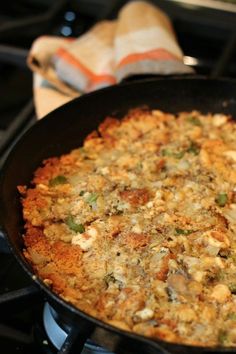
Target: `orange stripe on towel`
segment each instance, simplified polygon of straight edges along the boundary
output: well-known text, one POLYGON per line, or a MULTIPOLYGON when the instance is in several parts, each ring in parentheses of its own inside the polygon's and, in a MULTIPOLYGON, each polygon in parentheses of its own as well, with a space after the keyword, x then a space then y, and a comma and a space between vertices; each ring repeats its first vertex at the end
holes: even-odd
POLYGON ((160 48, 159 49, 155 49, 147 52, 141 53, 136 53, 128 55, 121 60, 117 66, 118 67, 129 64, 139 61, 147 59, 152 59, 171 60, 179 60, 181 59, 177 56, 164 49, 160 48))
POLYGON ((76 58, 63 48, 61 48, 57 51, 56 55, 59 57, 64 59, 68 64, 77 68, 85 75, 95 84, 96 84, 102 81, 105 81, 111 84, 115 84, 116 82, 116 78, 111 75, 106 74, 96 75, 85 66, 76 58))

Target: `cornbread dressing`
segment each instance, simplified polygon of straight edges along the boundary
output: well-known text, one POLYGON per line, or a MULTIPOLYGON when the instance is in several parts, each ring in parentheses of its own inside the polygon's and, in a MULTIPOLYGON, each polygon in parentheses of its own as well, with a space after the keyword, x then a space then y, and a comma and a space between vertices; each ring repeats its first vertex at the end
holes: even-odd
POLYGON ((84 312, 116 327, 143 335, 171 342, 203 346, 236 346, 236 126, 230 117, 222 114, 202 114, 196 111, 179 113, 175 115, 156 110, 136 109, 121 120, 107 117, 100 126, 85 139, 83 146, 60 157, 49 158, 36 171, 30 187, 19 185, 18 189, 22 196, 23 214, 25 220, 24 255, 32 265, 36 273, 52 290, 84 312))

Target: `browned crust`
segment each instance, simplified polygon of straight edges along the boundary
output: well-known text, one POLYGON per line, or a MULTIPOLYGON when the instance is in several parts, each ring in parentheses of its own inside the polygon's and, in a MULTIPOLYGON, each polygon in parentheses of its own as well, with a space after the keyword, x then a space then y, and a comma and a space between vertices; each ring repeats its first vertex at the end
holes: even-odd
POLYGON ((233 221, 236 204, 234 185, 236 181, 235 167, 236 149, 234 124, 224 115, 203 115, 198 111, 180 113, 176 116, 158 111, 151 111, 144 107, 130 111, 121 121, 108 116, 98 128, 85 138, 83 149, 76 149, 68 154, 47 159, 35 172, 31 187, 17 186, 22 198, 23 213, 25 219, 24 254, 40 278, 59 295, 87 313, 120 328, 167 341, 202 346, 235 345, 234 332, 235 325, 232 313, 236 312, 236 299, 233 288, 232 280, 236 271, 235 240, 236 228, 233 221), (228 334, 227 341, 220 337, 221 331, 228 334), (198 333, 203 326, 206 337, 198 333), (206 317, 207 327, 202 319, 201 312, 206 317), (216 204, 221 193, 221 205, 216 204))

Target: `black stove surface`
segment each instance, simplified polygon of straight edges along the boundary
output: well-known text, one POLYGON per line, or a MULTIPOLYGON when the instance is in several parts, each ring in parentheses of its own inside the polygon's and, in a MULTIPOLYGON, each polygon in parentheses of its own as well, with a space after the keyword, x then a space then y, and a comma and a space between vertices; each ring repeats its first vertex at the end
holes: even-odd
MULTIPOLYGON (((17 353, 21 354, 44 353, 50 353, 48 344, 45 333, 43 333, 42 327, 40 324, 43 304, 43 300, 37 303, 28 301, 22 306, 12 306, 1 305, 0 334, 0 339, 1 353, 7 353, 12 354, 17 353), (39 341, 41 341, 41 346, 39 346, 39 341)), ((1 251, 0 258, 0 295, 9 293, 24 287, 30 286, 30 280, 21 269, 12 255, 1 251)))
MULTIPOLYGON (((32 74, 26 66, 26 57, 33 39, 43 34, 47 34, 67 36, 71 35, 76 36, 86 31, 93 23, 103 18, 113 18, 119 9, 125 1, 95 1, 89 0, 71 1, 61 0, 56 2, 39 0, 35 1, 21 0, 3 6, 0 16, 1 23, 0 30, 0 93, 1 97, 0 104, 0 167, 12 146, 25 130, 29 128, 36 121, 32 96, 32 74)), ((13 354, 49 354, 62 353, 48 338, 43 325, 43 315, 45 308, 45 300, 32 287, 32 282, 17 263, 15 259, 6 246, 3 236, 0 233, 0 353, 13 354)), ((165 10, 172 19, 180 45, 185 55, 184 60, 186 64, 192 66, 198 75, 216 76, 222 74, 227 77, 236 78, 236 13, 204 8, 197 6, 187 7, 182 5, 185 1, 159 1, 154 2, 165 10)), ((117 344, 118 339, 98 331, 93 337, 109 348, 109 339, 118 349, 112 352, 125 353, 147 353, 141 348, 133 348, 129 343, 117 344)), ((83 354, 96 353, 106 353, 103 349, 86 347, 83 354)), ((64 353, 72 353, 71 349, 62 348, 64 353)))

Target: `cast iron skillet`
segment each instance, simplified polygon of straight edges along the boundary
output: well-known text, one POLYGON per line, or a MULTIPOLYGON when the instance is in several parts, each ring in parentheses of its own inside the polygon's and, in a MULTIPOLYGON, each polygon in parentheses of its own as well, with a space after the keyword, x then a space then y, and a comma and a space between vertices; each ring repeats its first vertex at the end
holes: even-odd
MULTIPOLYGON (((29 276, 33 277, 33 271, 23 257, 21 251, 23 246, 21 235, 23 222, 19 200, 19 196, 16 189, 17 185, 27 185, 31 179, 33 172, 43 159, 68 152, 73 148, 80 146, 87 134, 94 130, 105 117, 113 115, 119 118, 123 116, 129 109, 145 105, 151 108, 155 108, 170 112, 186 111, 196 109, 204 113, 210 112, 230 114, 236 118, 236 81, 220 79, 189 78, 154 79, 128 83, 103 89, 74 100, 54 111, 41 121, 33 126, 17 143, 11 152, 3 168, 0 186, 0 213, 1 223, 8 243, 18 262, 29 276)), ((59 311, 67 321, 74 323, 84 321, 89 324, 94 324, 116 333, 122 337, 131 338, 138 347, 143 344, 156 352, 160 350, 165 353, 177 353, 186 354, 191 352, 196 354, 210 352, 236 352, 236 349, 206 348, 173 344, 158 340, 150 339, 145 337, 120 330, 91 317, 62 300, 37 278, 33 280, 46 296, 51 305, 59 311)))

